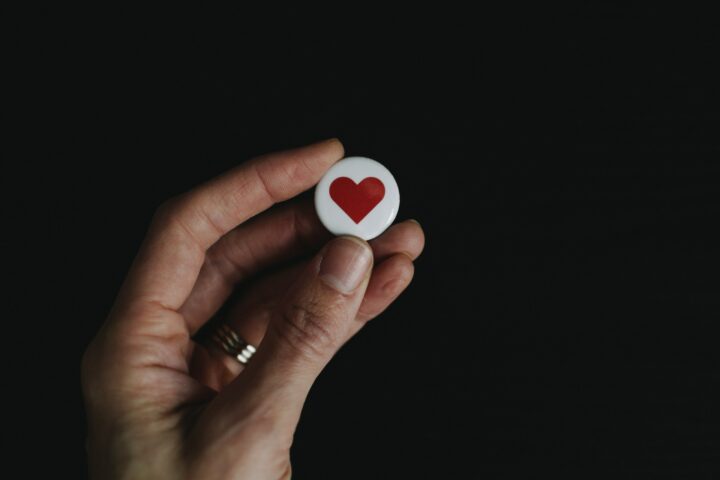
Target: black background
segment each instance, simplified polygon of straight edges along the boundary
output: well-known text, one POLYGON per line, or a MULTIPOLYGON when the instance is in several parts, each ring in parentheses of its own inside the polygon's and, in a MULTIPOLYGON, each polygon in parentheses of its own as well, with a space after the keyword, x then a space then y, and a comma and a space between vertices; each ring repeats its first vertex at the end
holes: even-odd
POLYGON ((717 26, 709 12, 626 7, 583 2, 583 7, 513 6, 461 12, 437 6, 370 9, 365 5, 314 10, 276 6, 242 10, 45 10, 6 16, 6 130, 2 176, 5 272, 5 383, 8 444, 38 459, 22 466, 32 474, 45 468, 84 477, 84 429, 78 370, 81 353, 106 314, 155 208, 166 199, 255 155, 338 135, 350 155, 366 155, 381 161, 396 175, 402 194, 400 218, 416 218, 424 225, 428 241, 410 290, 343 349, 319 379, 307 403, 292 452, 296 479, 412 478, 528 478, 546 474, 584 478, 707 478, 720 473, 720 401, 716 326, 719 316, 720 127, 717 26))

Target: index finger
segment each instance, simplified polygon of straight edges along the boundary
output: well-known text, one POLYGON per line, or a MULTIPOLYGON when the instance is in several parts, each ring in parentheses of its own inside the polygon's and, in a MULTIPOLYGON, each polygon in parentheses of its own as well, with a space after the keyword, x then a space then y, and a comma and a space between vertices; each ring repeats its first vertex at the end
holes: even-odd
POLYGON ((344 150, 340 140, 332 139, 296 149, 274 153, 255 158, 227 172, 164 204, 156 213, 148 233, 132 266, 121 293, 124 301, 152 303, 171 310, 179 309, 191 291, 205 259, 205 251, 225 234, 246 220, 276 203, 291 198, 315 185, 330 166, 343 156, 344 150))

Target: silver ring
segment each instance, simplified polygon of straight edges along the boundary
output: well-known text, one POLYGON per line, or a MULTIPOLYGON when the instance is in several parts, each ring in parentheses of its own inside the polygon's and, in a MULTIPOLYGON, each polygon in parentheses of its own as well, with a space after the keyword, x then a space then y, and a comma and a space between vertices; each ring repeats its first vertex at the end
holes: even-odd
POLYGON ((243 339, 226 324, 221 324, 214 332, 211 338, 216 345, 229 355, 236 359, 241 364, 246 365, 256 351, 256 348, 243 339))

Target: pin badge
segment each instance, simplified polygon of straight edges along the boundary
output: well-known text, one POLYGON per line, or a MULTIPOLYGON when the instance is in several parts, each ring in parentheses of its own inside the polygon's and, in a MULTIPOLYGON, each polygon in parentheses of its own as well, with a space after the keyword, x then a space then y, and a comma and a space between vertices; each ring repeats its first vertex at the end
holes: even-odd
POLYGON ((335 235, 352 235, 368 240, 376 237, 392 224, 397 214, 400 199, 398 185, 389 170, 375 160, 362 157, 348 157, 338 162, 329 169, 317 185, 315 191, 315 206, 318 216, 325 227, 335 235))

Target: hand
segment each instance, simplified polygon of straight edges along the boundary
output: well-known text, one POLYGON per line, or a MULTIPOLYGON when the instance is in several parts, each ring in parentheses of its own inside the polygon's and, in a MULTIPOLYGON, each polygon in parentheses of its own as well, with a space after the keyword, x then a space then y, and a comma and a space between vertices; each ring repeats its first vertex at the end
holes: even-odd
POLYGON ((422 229, 413 220, 396 224, 369 244, 353 237, 330 238, 309 204, 288 203, 255 215, 312 187, 344 151, 339 141, 331 140, 302 148, 258 157, 197 188, 165 203, 158 211, 107 320, 83 356, 82 382, 88 417, 88 449, 91 477, 99 479, 229 479, 275 480, 291 478, 289 450, 302 407, 312 383, 337 350, 369 320, 378 315, 408 286, 413 274, 413 261, 421 252, 424 241, 422 229), (194 342, 193 336, 226 301, 239 283, 244 292, 222 320, 259 349, 246 368, 217 348, 194 342), (266 275, 268 267, 293 263, 266 275))

